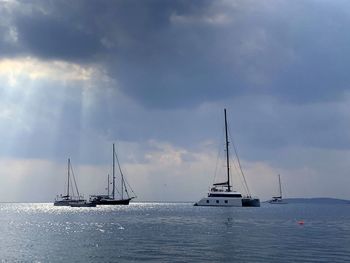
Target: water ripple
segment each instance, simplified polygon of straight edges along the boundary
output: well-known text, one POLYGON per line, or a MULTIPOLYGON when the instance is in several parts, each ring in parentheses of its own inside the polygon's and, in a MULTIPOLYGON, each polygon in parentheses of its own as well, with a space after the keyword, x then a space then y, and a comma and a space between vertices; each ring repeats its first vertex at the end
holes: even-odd
POLYGON ((145 261, 158 262, 350 262, 350 208, 343 206, 289 205, 281 207, 262 206, 256 209, 195 207, 187 203, 133 203, 129 206, 106 206, 94 208, 85 208, 55 207, 51 204, 0 204, 0 236, 1 248, 0 259, 5 262, 21 261, 40 262, 60 262, 64 261, 75 262, 141 262, 145 261), (304 220, 304 225, 297 224, 300 220, 304 220))

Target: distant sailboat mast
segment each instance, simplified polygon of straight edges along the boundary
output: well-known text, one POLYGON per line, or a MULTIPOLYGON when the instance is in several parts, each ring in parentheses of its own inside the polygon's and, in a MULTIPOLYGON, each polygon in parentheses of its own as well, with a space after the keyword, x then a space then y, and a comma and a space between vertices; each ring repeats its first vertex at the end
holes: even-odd
POLYGON ((227 191, 229 192, 231 191, 230 180, 230 172, 229 155, 229 146, 228 135, 227 124, 226 109, 224 109, 225 123, 225 128, 226 144, 226 154, 227 170, 227 191))
POLYGON ((68 179, 67 182, 68 182, 67 185, 67 198, 69 198, 69 190, 70 184, 69 186, 70 180, 70 158, 68 158, 67 169, 68 167, 67 172, 68 179))
POLYGON ((76 192, 78 197, 80 197, 80 194, 77 185, 76 181, 72 167, 71 162, 69 157, 68 159, 68 165, 67 170, 68 170, 67 174, 68 178, 67 187, 67 198, 71 197, 70 196, 70 184, 73 184, 74 182, 74 186, 73 186, 72 187, 72 195, 73 197, 75 193, 74 191, 74 187, 76 192), (70 182, 71 178, 73 176, 73 182, 70 182), (72 172, 72 176, 71 175, 71 171, 72 172))
POLYGON ((112 194, 112 198, 115 199, 115 145, 113 142, 113 176, 112 174, 113 178, 113 185, 112 194))
POLYGON ((110 196, 110 176, 108 173, 107 184, 107 195, 110 196))
POLYGON ((117 161, 118 167, 121 177, 121 199, 124 200, 124 190, 127 196, 127 198, 131 198, 130 197, 127 190, 126 182, 124 178, 124 175, 122 171, 118 156, 117 157, 116 151, 114 154, 115 158, 117 161))
POLYGON ((115 161, 117 161, 118 167, 121 177, 121 191, 120 196, 121 194, 121 199, 124 200, 124 191, 126 192, 127 196, 127 198, 130 198, 127 189, 126 184, 123 173, 121 169, 120 163, 117 155, 115 149, 115 144, 113 144, 113 185, 112 194, 112 198, 115 199, 115 189, 116 191, 115 181, 116 177, 115 176, 115 161))
POLYGON ((123 173, 122 173, 118 158, 116 155, 117 159, 118 166, 121 176, 121 198, 123 201, 124 197, 123 199, 124 195, 123 196, 124 189, 123 189, 124 187, 124 182, 123 173))
MULTIPOLYGON (((70 169, 68 170, 71 170, 74 184, 76 191, 78 199, 79 197, 80 199, 80 195, 78 187, 76 181, 74 173, 70 160, 70 157, 68 161, 69 163, 69 167, 70 169)), ((72 186, 72 192, 74 197, 74 189, 72 186)))
POLYGON ((282 192, 281 183, 280 174, 278 175, 279 181, 279 186, 280 198, 282 198, 282 192))

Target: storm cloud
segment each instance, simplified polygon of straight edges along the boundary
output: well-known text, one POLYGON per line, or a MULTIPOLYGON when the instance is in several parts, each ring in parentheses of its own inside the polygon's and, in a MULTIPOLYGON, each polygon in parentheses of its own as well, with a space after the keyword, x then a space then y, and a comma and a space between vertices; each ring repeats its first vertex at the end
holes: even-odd
POLYGON ((339 7, 348 3, 331 4, 327 2, 313 1, 304 2, 296 1, 292 3, 263 1, 193 1, 189 3, 185 1, 105 1, 34 1, 30 3, 24 2, 11 5, 6 23, 16 35, 16 42, 12 48, 4 39, 2 43, 4 51, 2 56, 13 54, 12 50, 16 48, 19 54, 39 57, 43 59, 58 59, 83 63, 99 63, 107 69, 109 76, 117 80, 119 89, 148 108, 169 108, 198 106, 204 101, 215 101, 244 94, 271 94, 292 103, 305 103, 328 100, 341 97, 346 89, 349 78, 345 68, 349 61, 349 38, 345 32, 349 19, 345 8, 339 7))

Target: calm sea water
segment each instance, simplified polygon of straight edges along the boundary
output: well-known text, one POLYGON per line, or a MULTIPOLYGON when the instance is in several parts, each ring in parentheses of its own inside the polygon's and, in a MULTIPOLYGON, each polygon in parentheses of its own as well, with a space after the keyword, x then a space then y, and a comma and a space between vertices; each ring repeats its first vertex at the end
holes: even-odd
POLYGON ((350 262, 350 205, 305 205, 301 204, 275 205, 263 204, 262 208, 235 208, 195 207, 187 203, 134 203, 128 206, 81 208, 55 207, 51 204, 0 204, 0 259, 4 262, 22 261, 37 262, 203 262, 350 262), (304 220, 304 225, 297 224, 299 220, 304 220))

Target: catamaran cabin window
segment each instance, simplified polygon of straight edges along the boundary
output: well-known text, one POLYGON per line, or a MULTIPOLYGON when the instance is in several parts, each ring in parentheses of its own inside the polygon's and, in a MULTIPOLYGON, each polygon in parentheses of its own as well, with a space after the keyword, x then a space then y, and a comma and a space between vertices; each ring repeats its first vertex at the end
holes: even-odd
POLYGON ((207 203, 209 203, 209 200, 206 200, 207 203))
POLYGON ((216 200, 216 203, 219 203, 219 200, 216 200))
POLYGON ((228 203, 228 200, 225 200, 225 203, 228 203))

